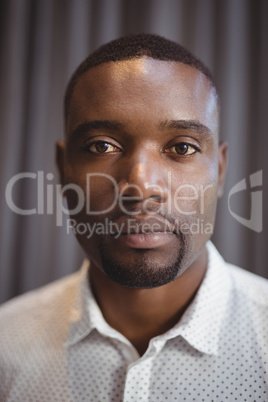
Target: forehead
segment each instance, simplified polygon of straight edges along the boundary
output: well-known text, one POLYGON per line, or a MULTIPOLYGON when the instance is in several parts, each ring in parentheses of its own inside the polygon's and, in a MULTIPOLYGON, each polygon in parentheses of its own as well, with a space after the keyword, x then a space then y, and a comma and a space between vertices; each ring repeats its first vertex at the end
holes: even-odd
POLYGON ((124 122, 133 120, 146 119, 161 122, 160 120, 195 120, 207 126, 213 133, 217 134, 218 128, 218 112, 216 91, 204 74, 195 68, 178 62, 162 61, 144 57, 137 59, 105 63, 91 69, 86 72, 79 78, 72 94, 67 122, 67 131, 71 130, 77 125, 87 120, 96 119, 124 120, 124 122))

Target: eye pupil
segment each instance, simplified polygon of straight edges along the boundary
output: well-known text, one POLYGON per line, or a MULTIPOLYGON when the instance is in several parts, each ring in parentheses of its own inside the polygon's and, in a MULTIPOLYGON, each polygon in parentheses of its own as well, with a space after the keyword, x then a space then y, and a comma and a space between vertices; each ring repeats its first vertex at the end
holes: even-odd
POLYGON ((186 154, 188 150, 188 145, 183 143, 179 144, 178 143, 175 147, 176 152, 180 154, 186 154))
POLYGON ((107 151, 109 147, 109 144, 102 142, 101 143, 97 143, 95 146, 96 150, 100 153, 103 153, 107 151))

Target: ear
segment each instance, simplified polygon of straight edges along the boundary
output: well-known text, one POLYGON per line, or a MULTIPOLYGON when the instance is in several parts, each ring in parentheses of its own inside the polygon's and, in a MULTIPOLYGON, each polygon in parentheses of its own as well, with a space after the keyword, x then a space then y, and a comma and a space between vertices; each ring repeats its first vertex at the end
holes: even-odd
POLYGON ((62 186, 65 184, 65 156, 66 146, 64 142, 62 141, 58 141, 56 144, 56 162, 58 169, 60 177, 60 182, 62 186))
POLYGON ((218 194, 217 192, 218 198, 222 197, 224 188, 225 179, 228 163, 228 158, 227 153, 228 149, 228 145, 226 142, 220 141, 219 145, 218 156, 218 194))

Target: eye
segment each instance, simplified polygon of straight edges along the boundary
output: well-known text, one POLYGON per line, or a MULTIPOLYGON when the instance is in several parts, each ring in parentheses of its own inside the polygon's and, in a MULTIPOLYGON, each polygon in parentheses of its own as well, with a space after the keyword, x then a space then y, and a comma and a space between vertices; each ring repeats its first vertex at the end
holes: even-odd
POLYGON ((113 152, 120 152, 120 149, 116 146, 107 142, 103 141, 97 141, 93 143, 92 143, 87 146, 87 150, 90 152, 98 154, 105 154, 113 152))
POLYGON ((197 149, 194 147, 186 143, 179 143, 165 150, 165 153, 171 153, 179 155, 186 156, 191 155, 197 152, 197 149))

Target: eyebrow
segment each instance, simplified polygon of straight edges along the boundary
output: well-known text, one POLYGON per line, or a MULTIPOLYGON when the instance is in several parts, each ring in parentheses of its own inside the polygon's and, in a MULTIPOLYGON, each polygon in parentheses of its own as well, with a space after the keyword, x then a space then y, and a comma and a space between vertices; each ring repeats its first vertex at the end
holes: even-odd
POLYGON ((122 129, 123 125, 123 124, 117 121, 109 120, 94 120, 90 121, 87 121, 79 125, 73 130, 69 133, 69 138, 73 138, 82 134, 86 132, 90 133, 89 132, 101 130, 112 130, 116 131, 122 129))
MULTIPOLYGON (((89 133, 93 131, 104 130, 109 130, 118 131, 123 129, 124 125, 118 121, 108 120, 93 120, 84 122, 76 127, 75 129, 71 131, 69 135, 69 139, 72 139, 86 132, 89 133)), ((194 120, 166 120, 161 122, 159 126, 161 130, 169 129, 182 130, 190 130, 202 134, 209 135, 213 135, 209 128, 198 121, 194 120)))
POLYGON ((194 120, 166 120, 160 123, 160 129, 164 130, 164 129, 189 130, 202 134, 208 135, 212 135, 212 133, 210 129, 209 128, 198 121, 194 120))

